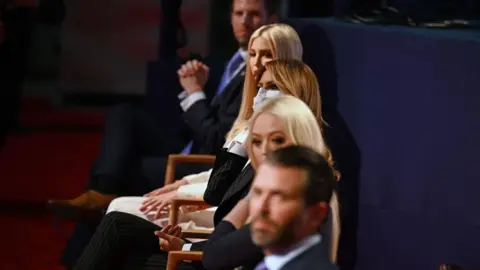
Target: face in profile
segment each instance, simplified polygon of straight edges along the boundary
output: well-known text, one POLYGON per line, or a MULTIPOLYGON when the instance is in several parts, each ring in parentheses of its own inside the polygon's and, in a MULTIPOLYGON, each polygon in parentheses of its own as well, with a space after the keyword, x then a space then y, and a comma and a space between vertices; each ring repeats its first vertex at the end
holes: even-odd
POLYGON ((268 62, 274 60, 274 56, 267 39, 263 37, 259 36, 259 37, 255 38, 252 43, 249 49, 249 65, 254 76, 258 75, 258 71, 268 62))
POLYGON ((231 17, 231 22, 235 38, 236 38, 241 48, 245 49, 248 45, 249 40, 254 31, 266 23, 267 19, 267 13, 264 5, 263 0, 233 0, 232 10, 231 17))
POLYGON ((257 164, 261 164, 265 159, 267 153, 287 146, 291 144, 291 141, 286 134, 284 124, 282 120, 276 116, 272 114, 268 113, 263 113, 258 115, 253 124, 251 132, 251 143, 253 158, 256 160, 257 164))
POLYGON ((305 176, 303 170, 296 168, 290 168, 271 164, 268 162, 264 162, 259 167, 250 192, 250 206, 249 210, 252 218, 250 229, 253 242, 260 247, 272 249, 280 249, 288 247, 295 242, 302 229, 305 218, 302 214, 305 208, 303 199, 304 189, 304 185, 302 180, 305 176))

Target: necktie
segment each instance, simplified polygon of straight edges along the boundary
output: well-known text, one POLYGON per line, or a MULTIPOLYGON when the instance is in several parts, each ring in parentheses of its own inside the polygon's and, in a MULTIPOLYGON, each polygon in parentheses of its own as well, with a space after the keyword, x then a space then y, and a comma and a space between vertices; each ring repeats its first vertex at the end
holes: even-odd
POLYGON ((269 270, 264 261, 262 262, 256 266, 254 270, 269 270))
MULTIPOLYGON (((221 78, 221 80, 216 93, 217 96, 221 94, 225 88, 230 82, 236 74, 235 73, 244 60, 240 52, 238 51, 239 52, 235 53, 228 63, 226 68, 221 78)), ((194 141, 190 141, 181 153, 182 154, 189 154, 191 151, 192 146, 194 141)))
POLYGON ((221 80, 217 90, 216 95, 220 95, 236 74, 235 73, 239 67, 244 61, 244 60, 240 52, 238 51, 239 52, 235 53, 228 63, 226 68, 221 78, 221 80))

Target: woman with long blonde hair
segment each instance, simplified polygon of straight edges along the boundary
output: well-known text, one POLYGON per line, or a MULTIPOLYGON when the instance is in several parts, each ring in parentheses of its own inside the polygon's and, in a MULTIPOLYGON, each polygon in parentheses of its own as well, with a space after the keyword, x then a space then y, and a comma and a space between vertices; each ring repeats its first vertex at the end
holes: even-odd
MULTIPOLYGON (((245 78, 242 102, 240 108, 240 113, 231 130, 227 135, 225 147, 227 148, 239 131, 244 131, 246 121, 251 116, 253 109, 253 101, 258 92, 257 85, 260 71, 264 70, 264 65, 272 60, 281 59, 290 59, 301 60, 303 55, 303 48, 299 37, 295 30, 290 26, 285 24, 272 24, 263 26, 255 31, 251 37, 248 46, 248 58, 246 62, 245 78)), ((124 212, 133 214, 151 221, 155 221, 159 224, 166 220, 157 220, 158 217, 162 216, 161 212, 162 208, 168 205, 172 199, 180 196, 201 197, 205 191, 207 182, 211 175, 211 170, 187 176, 182 179, 146 194, 144 197, 121 197, 112 201, 107 210, 107 213, 114 211, 124 212)), ((318 85, 316 91, 318 94, 318 85)))

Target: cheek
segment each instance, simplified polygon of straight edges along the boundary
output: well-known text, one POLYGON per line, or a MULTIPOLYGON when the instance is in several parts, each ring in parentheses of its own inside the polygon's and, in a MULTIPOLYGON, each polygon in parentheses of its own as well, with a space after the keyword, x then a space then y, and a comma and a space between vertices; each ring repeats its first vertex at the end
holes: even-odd
POLYGON ((263 22, 261 18, 259 17, 261 16, 254 16, 252 20, 252 22, 255 28, 259 28, 263 22))
POLYGON ((264 156, 261 149, 259 147, 255 146, 253 146, 252 152, 256 161, 259 163, 261 163, 263 160, 264 156))
POLYGON ((234 30, 237 30, 239 28, 238 25, 239 20, 237 16, 232 16, 231 19, 231 23, 234 30))
POLYGON ((249 63, 252 67, 253 66, 256 64, 256 56, 251 56, 249 59, 249 63))
POLYGON ((259 69, 260 67, 258 65, 257 61, 257 57, 251 57, 250 60, 250 65, 251 71, 254 76, 257 76, 258 71, 259 73, 259 69))
POLYGON ((272 207, 270 213, 270 218, 275 221, 278 225, 283 226, 287 225, 295 219, 298 218, 299 212, 299 210, 295 207, 288 205, 277 204, 276 207, 272 207))

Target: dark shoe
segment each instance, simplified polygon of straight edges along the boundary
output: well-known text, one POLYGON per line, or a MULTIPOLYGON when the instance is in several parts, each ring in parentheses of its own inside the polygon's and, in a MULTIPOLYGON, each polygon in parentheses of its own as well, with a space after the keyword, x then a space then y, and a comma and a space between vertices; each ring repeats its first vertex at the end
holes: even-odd
POLYGON ((72 220, 90 220, 88 221, 96 220, 100 220, 103 216, 109 204, 115 197, 114 195, 107 195, 91 190, 85 193, 74 199, 68 200, 49 200, 47 203, 47 209, 48 209, 57 216, 63 219, 72 220))

